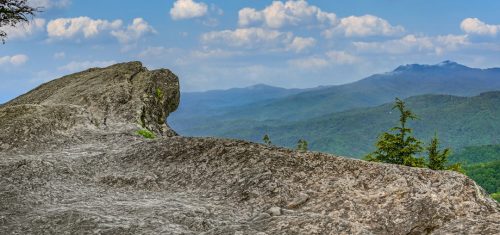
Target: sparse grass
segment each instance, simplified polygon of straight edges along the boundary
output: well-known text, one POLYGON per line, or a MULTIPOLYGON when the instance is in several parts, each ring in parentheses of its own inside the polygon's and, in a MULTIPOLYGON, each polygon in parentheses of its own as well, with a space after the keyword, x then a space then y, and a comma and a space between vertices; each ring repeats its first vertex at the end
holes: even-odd
POLYGON ((495 193, 489 195, 491 196, 491 197, 497 201, 500 202, 500 192, 495 193))
POLYGON ((156 135, 152 132, 146 129, 141 129, 136 132, 136 134, 143 136, 143 137, 148 139, 152 139, 156 138, 156 135))
POLYGON ((163 93, 161 89, 160 88, 156 88, 156 92, 155 93, 157 98, 161 101, 163 98, 163 93))

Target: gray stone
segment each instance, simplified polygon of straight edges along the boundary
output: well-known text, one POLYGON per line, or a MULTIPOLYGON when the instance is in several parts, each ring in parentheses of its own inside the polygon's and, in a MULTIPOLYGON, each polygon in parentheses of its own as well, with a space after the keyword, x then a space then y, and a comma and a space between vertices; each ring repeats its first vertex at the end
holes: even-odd
POLYGON ((304 193, 300 193, 294 200, 287 205, 288 208, 291 209, 300 207, 302 205, 308 201, 309 197, 308 195, 304 193))
POLYGON ((279 207, 272 207, 267 211, 270 215, 275 216, 280 216, 281 214, 281 208, 279 207))
POLYGON ((268 219, 272 216, 268 213, 261 213, 257 215, 253 220, 254 221, 258 221, 268 219))
POLYGON ((179 104, 179 83, 177 77, 168 70, 147 71, 139 62, 131 62, 100 69, 92 69, 51 81, 5 104, 0 106, 0 215, 0 231, 5 234, 233 234, 238 231, 246 234, 416 234, 500 234, 500 219, 499 204, 490 198, 474 181, 458 173, 367 162, 318 153, 304 152, 230 139, 180 137, 168 127, 164 120, 179 104), (135 132, 140 129, 147 129, 156 135, 156 139, 146 139, 135 132), (271 217, 272 211, 255 215, 272 207, 284 208, 288 206, 293 209, 280 209, 280 216, 271 217))

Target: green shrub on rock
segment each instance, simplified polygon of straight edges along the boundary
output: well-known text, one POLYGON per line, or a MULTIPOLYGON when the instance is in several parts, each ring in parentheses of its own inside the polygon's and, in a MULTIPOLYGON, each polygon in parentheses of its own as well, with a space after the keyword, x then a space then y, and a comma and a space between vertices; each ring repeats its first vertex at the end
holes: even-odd
POLYGON ((146 129, 141 129, 136 132, 136 134, 143 136, 143 137, 148 139, 152 139, 156 138, 156 135, 152 132, 146 129))

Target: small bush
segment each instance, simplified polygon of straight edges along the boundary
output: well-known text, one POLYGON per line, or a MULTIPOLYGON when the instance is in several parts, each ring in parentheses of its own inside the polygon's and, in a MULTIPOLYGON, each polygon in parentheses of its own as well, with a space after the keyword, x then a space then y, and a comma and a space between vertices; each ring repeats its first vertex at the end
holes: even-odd
POLYGON ((297 144, 297 150, 302 151, 308 151, 308 142, 306 140, 302 139, 300 139, 297 144))
POLYGON ((148 139, 152 139, 156 138, 156 135, 152 132, 146 129, 141 129, 136 132, 136 134, 143 136, 143 137, 148 139))
POLYGON ((491 197, 497 201, 500 202, 500 192, 495 193, 489 195, 491 196, 491 197))
POLYGON ((264 144, 268 145, 272 145, 272 142, 268 134, 265 134, 263 138, 263 140, 264 144))
POLYGON ((162 100, 164 95, 163 94, 162 90, 160 88, 156 88, 155 93, 156 97, 160 100, 162 100))

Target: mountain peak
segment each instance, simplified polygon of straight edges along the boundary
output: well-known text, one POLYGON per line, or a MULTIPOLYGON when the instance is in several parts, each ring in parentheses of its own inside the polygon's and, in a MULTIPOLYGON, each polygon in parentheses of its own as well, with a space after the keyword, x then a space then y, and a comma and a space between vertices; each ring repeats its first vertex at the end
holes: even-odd
POLYGON ((435 66, 451 68, 469 68, 466 66, 453 61, 447 60, 446 60, 442 62, 435 65, 435 66))
POLYGON ((446 66, 455 65, 459 65, 458 63, 453 61, 447 60, 446 60, 442 62, 437 64, 439 66, 446 66))
POLYGON ((430 69, 453 69, 468 68, 468 67, 453 61, 447 60, 444 61, 434 65, 424 64, 409 64, 398 66, 393 72, 414 71, 420 71, 430 69))
POLYGON ((257 84, 246 87, 248 89, 263 89, 276 88, 278 87, 271 86, 266 84, 260 83, 258 84, 257 84))

